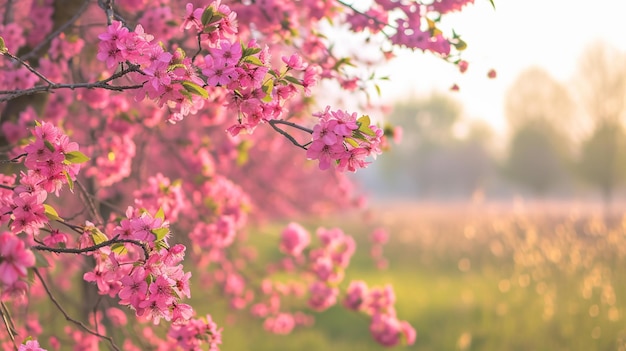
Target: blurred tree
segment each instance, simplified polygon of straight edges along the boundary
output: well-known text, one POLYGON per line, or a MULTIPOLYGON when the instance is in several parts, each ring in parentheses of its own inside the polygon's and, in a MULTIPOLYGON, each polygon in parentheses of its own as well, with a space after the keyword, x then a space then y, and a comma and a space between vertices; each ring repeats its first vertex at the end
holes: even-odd
POLYGON ((504 164, 504 172, 506 176, 515 182, 526 187, 537 195, 544 195, 554 186, 565 181, 568 175, 567 170, 570 158, 571 132, 567 127, 572 124, 571 119, 574 114, 574 104, 568 90, 545 71, 539 68, 530 68, 520 74, 508 91, 505 98, 505 109, 506 117, 512 132, 509 147, 508 157, 504 164))
POLYGON ((459 138, 454 131, 456 124, 461 121, 462 107, 457 101, 446 95, 439 93, 434 93, 424 98, 401 102, 396 105, 390 119, 393 124, 401 126, 404 130, 405 139, 381 160, 379 166, 390 184, 396 188, 397 195, 407 195, 407 189, 422 196, 466 197, 484 185, 487 176, 493 169, 493 160, 487 145, 492 135, 487 125, 471 124, 467 138, 459 138))
POLYGON ((609 207, 615 189, 626 177, 626 135, 624 131, 624 118, 626 114, 626 54, 601 42, 597 42, 590 46, 584 53, 580 61, 576 87, 583 105, 592 124, 592 131, 582 144, 578 168, 584 179, 601 190, 604 202, 609 207))
POLYGON ((536 195, 544 195, 554 186, 566 177, 566 159, 559 141, 558 134, 554 129, 544 121, 538 121, 534 123, 530 122, 518 127, 511 139, 508 158, 506 162, 504 171, 506 176, 515 182, 527 187, 536 195))
POLYGON ((626 135, 623 125, 618 121, 601 121, 595 128, 592 134, 583 143, 581 147, 581 153, 579 161, 579 170, 581 175, 590 183, 598 187, 601 191, 606 206, 610 205, 615 187, 626 177, 626 135))

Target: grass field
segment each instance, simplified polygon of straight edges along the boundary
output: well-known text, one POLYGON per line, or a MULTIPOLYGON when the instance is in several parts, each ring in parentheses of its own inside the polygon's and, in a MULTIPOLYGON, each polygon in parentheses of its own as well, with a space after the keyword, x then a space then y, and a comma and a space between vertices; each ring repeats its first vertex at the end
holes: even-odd
MULTIPOLYGON (((312 221, 307 227, 314 230, 314 224, 328 227, 339 226, 357 239, 357 252, 347 273, 346 284, 351 278, 364 279, 371 285, 393 284, 396 292, 398 317, 409 321, 419 333, 416 344, 405 349, 418 350, 490 350, 551 351, 626 350, 626 224, 618 214, 607 222, 595 207, 585 204, 477 204, 390 204, 374 209, 370 221, 357 214, 312 221), (388 270, 377 270, 368 255, 369 245, 367 238, 373 227, 386 224, 391 234, 391 241, 385 248, 385 255, 390 263, 388 270)), ((263 330, 260 322, 223 310, 215 310, 221 301, 204 306, 225 327, 223 350, 380 350, 368 334, 368 319, 337 306, 316 317, 315 327, 298 329, 288 336, 271 335, 263 330)), ((261 259, 271 259, 275 254, 281 223, 262 227, 250 235, 252 242, 261 246, 261 259)), ((202 293, 195 292, 196 299, 202 299, 202 293)))

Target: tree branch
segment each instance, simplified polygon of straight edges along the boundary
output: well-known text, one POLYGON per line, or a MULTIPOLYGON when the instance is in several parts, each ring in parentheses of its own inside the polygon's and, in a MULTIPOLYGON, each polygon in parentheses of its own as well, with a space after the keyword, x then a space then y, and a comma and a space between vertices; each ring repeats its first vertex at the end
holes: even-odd
POLYGON ((25 61, 36 56, 38 51, 48 44, 50 41, 56 37, 68 27, 78 20, 78 19, 86 10, 91 0, 85 0, 83 4, 72 18, 58 28, 53 32, 46 36, 46 38, 36 46, 29 52, 21 57, 21 60, 25 61))
POLYGON ((87 89, 99 88, 116 91, 122 91, 126 90, 139 89, 143 87, 143 83, 141 84, 126 86, 120 86, 108 85, 113 80, 119 78, 129 73, 134 72, 142 73, 138 66, 132 66, 127 69, 122 70, 105 79, 90 83, 57 84, 53 83, 46 85, 42 85, 27 89, 19 90, 8 90, 0 91, 0 95, 8 95, 0 98, 0 102, 3 102, 11 100, 21 96, 32 95, 37 93, 48 92, 59 89, 69 89, 73 90, 81 88, 87 89))
POLYGON ((74 324, 80 328, 84 331, 90 334, 100 338, 108 341, 112 349, 117 351, 121 351, 119 347, 115 343, 112 338, 101 334, 92 330, 86 326, 81 322, 70 317, 52 294, 50 290, 37 268, 33 268, 33 271, 38 278, 41 282, 48 296, 52 302, 63 315, 66 320, 74 324))
POLYGON ((143 251, 145 256, 145 260, 147 260, 149 256, 149 251, 147 246, 143 243, 139 241, 130 239, 119 239, 119 234, 113 238, 95 245, 83 248, 57 248, 41 245, 30 246, 32 250, 43 251, 58 253, 83 254, 82 253, 92 252, 104 247, 119 243, 130 243, 135 245, 141 247, 143 251))
POLYGON ((287 138, 292 144, 305 150, 307 150, 307 146, 311 143, 301 144, 291 135, 282 129, 277 126, 279 124, 283 124, 300 130, 312 134, 313 130, 299 125, 294 123, 283 120, 269 120, 268 122, 271 127, 280 134, 287 138))

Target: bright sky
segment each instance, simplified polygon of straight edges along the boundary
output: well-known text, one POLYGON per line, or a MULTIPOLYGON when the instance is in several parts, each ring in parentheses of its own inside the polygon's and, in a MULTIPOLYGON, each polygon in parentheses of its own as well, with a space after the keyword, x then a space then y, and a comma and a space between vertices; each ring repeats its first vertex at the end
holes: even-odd
POLYGON ((388 101, 409 95, 426 94, 432 90, 447 91, 456 82, 461 90, 452 94, 464 104, 467 117, 471 119, 484 119, 499 132, 507 131, 503 114, 503 96, 521 71, 532 66, 539 66, 551 73, 554 78, 566 83, 576 71, 578 60, 585 47, 594 41, 600 39, 626 52, 626 0, 495 0, 496 10, 492 8, 488 0, 475 0, 475 5, 468 7, 460 14, 452 16, 446 20, 469 45, 463 56, 470 64, 470 69, 462 76, 453 65, 420 53, 411 53, 398 58, 391 65, 388 72, 391 76, 392 83, 383 87, 383 98, 388 101), (487 79, 486 74, 490 68, 496 69, 498 76, 495 80, 487 79))

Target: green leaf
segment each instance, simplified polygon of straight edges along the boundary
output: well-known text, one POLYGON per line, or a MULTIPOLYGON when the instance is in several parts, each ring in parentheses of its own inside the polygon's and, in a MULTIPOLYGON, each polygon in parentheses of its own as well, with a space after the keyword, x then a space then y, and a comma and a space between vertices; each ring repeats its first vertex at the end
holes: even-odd
POLYGON ((112 252, 122 255, 127 253, 127 250, 124 244, 122 243, 116 243, 111 246, 111 248, 112 252))
POLYGON ((495 4, 493 0, 489 0, 489 1, 494 9, 495 10, 496 9, 495 4))
POLYGON ((266 94, 266 95, 262 100, 262 101, 267 103, 272 101, 272 98, 271 93, 273 92, 274 86, 274 80, 272 79, 270 79, 264 83, 262 87, 263 92, 267 93, 266 94))
POLYGON ((63 171, 63 173, 65 176, 71 193, 74 193, 74 183, 69 174, 67 171, 63 171))
POLYGON ((346 137, 347 138, 344 138, 345 141, 351 145, 356 148, 360 147, 359 146, 358 141, 357 143, 354 139, 346 137))
POLYGON ((166 249, 169 248, 169 247, 165 241, 161 240, 162 241, 157 241, 155 244, 157 251, 162 249, 166 249))
POLYGON ((159 219, 164 220, 165 218, 164 212, 162 208, 159 208, 159 209, 155 215, 154 218, 158 218, 159 219))
POLYGON ((201 17, 201 23, 205 26, 207 25, 213 16, 214 14, 214 8, 211 6, 207 6, 203 12, 202 16, 201 17))
POLYGON ((55 148, 48 140, 44 140, 44 144, 46 147, 47 148, 52 152, 56 151, 55 150, 55 148))
POLYGON ((48 261, 39 251, 35 250, 32 251, 35 257, 35 266, 38 267, 48 267, 50 266, 48 261))
POLYGON ((91 159, 82 153, 83 152, 77 151, 71 151, 65 153, 65 159, 71 163, 74 164, 82 163, 86 162, 90 160, 91 159))
POLYGON ((290 83, 302 86, 302 81, 294 77, 290 76, 285 76, 284 79, 290 82, 290 83))
POLYGON ((65 221, 60 217, 55 209, 51 206, 47 204, 43 204, 45 212, 44 210, 44 212, 46 216, 47 216, 49 220, 53 220, 61 222, 65 221))
POLYGON ((359 125, 359 131, 367 135, 372 136, 376 136, 376 134, 370 127, 371 122, 369 116, 365 115, 361 116, 357 121, 359 125))
POLYGON ((242 56, 245 57, 253 55, 258 53, 261 52, 261 48, 251 48, 245 47, 242 43, 242 56))
POLYGON ((160 241, 164 238, 166 237, 169 232, 169 228, 165 227, 160 227, 162 228, 153 229, 151 232, 155 235, 156 239, 155 240, 156 242, 160 241))
POLYGON ((0 37, 0 53, 4 53, 8 52, 8 50, 5 44, 4 38, 0 37))
POLYGON ((243 60, 243 62, 251 63, 251 64, 259 66, 264 66, 264 65, 260 59, 258 57, 254 56, 246 56, 243 60))
POLYGON ((459 51, 462 51, 466 49, 467 47, 467 43, 459 38, 456 40, 458 40, 457 43, 454 44, 455 48, 459 51))
POLYGON ((93 228, 92 230, 91 228, 91 233, 92 239, 95 245, 97 245, 108 240, 107 236, 103 233, 97 228, 93 228))
POLYGON ((194 94, 198 95, 205 99, 208 98, 208 92, 202 87, 197 84, 194 83, 189 81, 184 81, 181 83, 185 89, 186 90, 191 93, 194 94))

